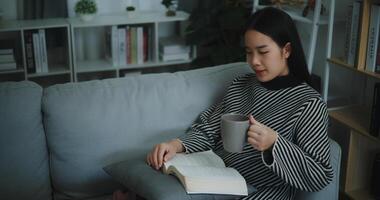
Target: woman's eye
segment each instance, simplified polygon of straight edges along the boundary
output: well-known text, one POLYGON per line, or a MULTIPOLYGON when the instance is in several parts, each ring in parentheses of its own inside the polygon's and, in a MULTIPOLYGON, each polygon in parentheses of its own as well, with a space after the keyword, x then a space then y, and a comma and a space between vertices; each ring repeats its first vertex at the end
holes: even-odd
POLYGON ((269 52, 270 51, 261 51, 259 53, 261 54, 265 54, 269 52))

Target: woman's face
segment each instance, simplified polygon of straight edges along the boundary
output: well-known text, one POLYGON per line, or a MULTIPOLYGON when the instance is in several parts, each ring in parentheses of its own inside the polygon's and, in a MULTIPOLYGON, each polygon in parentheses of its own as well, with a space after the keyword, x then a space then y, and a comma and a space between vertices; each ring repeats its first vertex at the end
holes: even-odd
POLYGON ((291 48, 288 42, 282 49, 269 37, 257 31, 253 30, 248 30, 245 34, 245 46, 247 58, 247 62, 256 73, 257 78, 261 82, 266 82, 271 80, 279 76, 283 76, 288 75, 289 71, 287 60, 290 55, 291 48))

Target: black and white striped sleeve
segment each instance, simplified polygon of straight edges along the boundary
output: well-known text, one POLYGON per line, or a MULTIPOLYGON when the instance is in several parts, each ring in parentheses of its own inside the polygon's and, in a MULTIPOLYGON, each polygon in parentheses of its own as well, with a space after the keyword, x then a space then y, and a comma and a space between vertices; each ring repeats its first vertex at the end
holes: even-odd
POLYGON ((329 140, 327 135, 328 121, 328 115, 326 105, 320 98, 314 98, 303 105, 300 116, 293 116, 297 118, 295 129, 295 134, 294 141, 290 141, 278 134, 278 138, 273 147, 271 154, 273 156, 272 163, 267 163, 266 159, 264 159, 264 154, 269 152, 263 152, 262 157, 265 164, 276 174, 287 183, 298 189, 308 191, 318 191, 322 189, 331 182, 333 175, 333 171, 330 162, 330 151, 329 140))
POLYGON ((199 121, 193 124, 190 132, 178 138, 182 141, 185 148, 185 153, 190 153, 209 150, 214 148, 218 140, 220 140, 220 134, 218 134, 220 127, 220 117, 222 113, 222 109, 223 103, 219 103, 211 107, 200 114, 199 121))

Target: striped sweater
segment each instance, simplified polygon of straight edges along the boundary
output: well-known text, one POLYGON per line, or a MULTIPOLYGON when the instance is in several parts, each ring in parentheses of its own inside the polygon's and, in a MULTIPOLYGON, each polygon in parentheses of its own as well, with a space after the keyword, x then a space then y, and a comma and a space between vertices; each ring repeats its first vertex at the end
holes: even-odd
POLYGON ((317 191, 322 189, 332 180, 333 172, 330 162, 330 148, 327 134, 328 118, 326 105, 317 92, 305 83, 297 82, 295 78, 291 76, 280 77, 265 83, 259 83, 254 74, 248 74, 237 78, 233 81, 222 101, 201 113, 198 121, 192 125, 190 133, 179 138, 183 143, 187 154, 211 149, 222 158, 227 166, 235 168, 244 177, 247 182, 257 188, 257 192, 252 193, 241 199, 294 199, 296 189, 308 191, 317 191), (246 115, 252 114, 255 119, 278 133, 278 138, 271 149, 263 152, 254 149, 250 144, 246 144, 242 152, 238 153, 231 153, 224 151, 220 134, 220 116, 225 113, 238 113, 246 115))

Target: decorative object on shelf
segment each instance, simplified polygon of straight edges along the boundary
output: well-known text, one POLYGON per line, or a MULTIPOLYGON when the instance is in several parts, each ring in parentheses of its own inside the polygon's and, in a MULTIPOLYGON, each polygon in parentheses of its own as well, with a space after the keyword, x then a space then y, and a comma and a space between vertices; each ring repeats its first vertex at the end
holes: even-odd
MULTIPOLYGON (((306 5, 303 10, 302 15, 302 16, 306 17, 308 15, 309 11, 310 10, 314 10, 315 8, 316 1, 314 0, 308 0, 307 4, 306 5)), ((327 11, 326 7, 321 3, 321 7, 320 14, 322 15, 326 13, 327 11)))
POLYGON ((135 10, 136 10, 134 6, 127 6, 126 8, 127 16, 130 17, 134 17, 135 15, 135 10))
POLYGON ((242 45, 243 37, 242 33, 244 29, 247 20, 251 12, 251 8, 248 7, 245 0, 209 0, 207 1, 199 1, 197 5, 194 8, 189 18, 189 24, 186 29, 186 43, 189 45, 196 45, 198 54, 196 58, 193 61, 193 65, 202 67, 205 66, 212 66, 220 64, 245 61, 245 51, 242 45))
POLYGON ((76 3, 75 8, 76 15, 77 13, 83 21, 88 21, 92 20, 97 11, 97 6, 95 2, 96 1, 90 0, 80 0, 76 3))
POLYGON ((167 8, 166 15, 167 16, 174 16, 176 15, 177 7, 178 9, 178 4, 177 0, 162 0, 162 4, 167 8))

